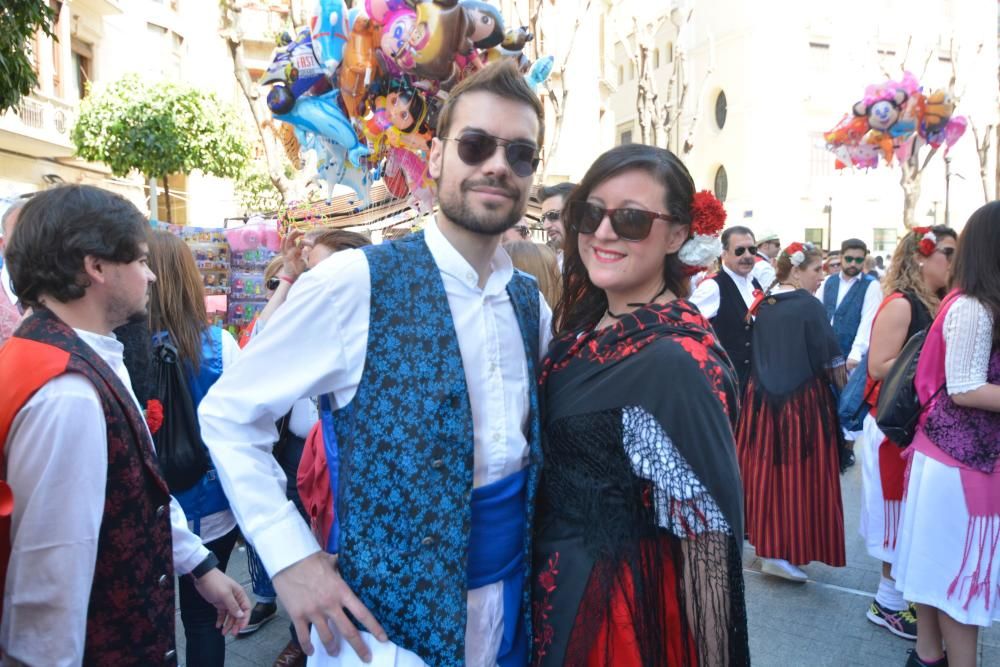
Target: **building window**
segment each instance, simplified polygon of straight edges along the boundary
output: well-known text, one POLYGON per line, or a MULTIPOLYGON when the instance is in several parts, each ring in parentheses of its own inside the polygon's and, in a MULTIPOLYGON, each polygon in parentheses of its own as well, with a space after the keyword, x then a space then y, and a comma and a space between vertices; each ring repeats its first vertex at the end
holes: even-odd
POLYGON ((82 99, 86 94, 86 85, 92 78, 93 46, 74 37, 71 44, 73 68, 72 88, 68 96, 74 96, 78 99, 82 99))
POLYGON ((635 79, 636 73, 635 65, 634 61, 630 60, 628 65, 629 79, 630 81, 635 79))
POLYGON ((811 243, 819 247, 825 247, 824 242, 824 237, 825 229, 821 228, 805 228, 804 233, 804 242, 811 243))
POLYGON ((630 129, 621 132, 619 138, 619 145, 624 145, 632 143, 632 130, 630 129))
POLYGON ((874 228, 873 233, 873 245, 872 252, 890 254, 895 251, 895 249, 898 244, 898 232, 896 228, 874 228))
POLYGON ((660 68, 660 49, 654 49, 653 54, 653 68, 660 68))
POLYGON ((728 177, 724 166, 720 165, 715 173, 714 182, 714 194, 721 202, 725 202, 728 192, 728 177))
POLYGON ((618 70, 618 84, 621 85, 624 83, 624 67, 623 65, 619 65, 618 70))
POLYGON ((672 63, 674 58, 673 57, 673 42, 667 42, 664 53, 665 53, 665 58, 667 63, 672 63))
POLYGON ((724 128, 727 117, 727 100, 724 91, 719 91, 715 101, 715 118, 717 126, 720 130, 724 128))

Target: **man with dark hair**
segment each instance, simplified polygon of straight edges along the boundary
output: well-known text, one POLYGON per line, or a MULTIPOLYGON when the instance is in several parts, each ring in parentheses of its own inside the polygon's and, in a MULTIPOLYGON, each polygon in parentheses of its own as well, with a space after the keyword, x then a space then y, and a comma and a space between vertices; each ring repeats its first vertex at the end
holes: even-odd
POLYGON ((751 275, 756 264, 757 245, 752 231, 748 227, 734 226, 726 229, 722 235, 723 253, 721 259, 721 270, 716 274, 706 277, 698 286, 690 299, 711 323, 736 369, 742 390, 749 378, 751 353, 752 323, 747 321, 748 310, 753 301, 755 292, 767 288, 751 275))
POLYGON ((10 284, 10 277, 7 265, 3 258, 3 253, 7 239, 9 239, 15 227, 21 209, 27 200, 18 198, 3 213, 0 219, 0 230, 2 234, 0 241, 0 292, 0 346, 10 337, 21 320, 21 310, 19 306, 19 301, 10 284))
POLYGON ((556 251, 558 264, 561 270, 563 262, 563 246, 565 238, 565 228, 562 218, 562 211, 564 203, 570 192, 575 188, 576 184, 569 182, 563 182, 552 186, 544 186, 539 189, 538 196, 540 202, 543 228, 548 236, 548 243, 551 248, 556 251))
POLYGON ((840 251, 841 271, 826 278, 816 296, 823 302, 847 362, 848 372, 857 367, 868 348, 871 329, 874 318, 882 299, 882 291, 878 281, 863 273, 862 268, 868 252, 866 244, 861 239, 847 239, 842 243, 840 251))
POLYGON ((218 609, 227 631, 237 629, 250 604, 241 587, 216 568, 212 555, 188 529, 183 512, 172 499, 160 471, 150 434, 124 366, 122 346, 110 332, 146 310, 148 285, 155 279, 147 266, 146 221, 125 198, 90 186, 70 185, 39 193, 22 208, 18 227, 8 241, 6 255, 17 294, 34 310, 0 351, 0 439, 4 473, 0 485, 9 501, 0 515, 0 579, 4 584, 0 647, 7 661, 33 665, 166 665, 174 663, 174 573, 193 575, 199 592, 218 609))
POLYGON ((828 253, 824 263, 824 268, 827 275, 840 274, 841 266, 840 250, 833 250, 828 253))
POLYGON ((514 270, 509 257, 499 246, 500 235, 523 217, 543 135, 542 105, 511 61, 492 63, 457 85, 442 109, 428 161, 430 175, 437 181, 440 211, 423 231, 390 243, 338 252, 301 276, 265 328, 244 351, 239 364, 214 385, 200 406, 202 432, 243 531, 254 545, 296 627, 303 648, 311 655, 317 639, 334 656, 325 665, 356 665, 369 659, 380 665, 526 665, 529 655, 531 509, 538 477, 540 430, 536 372, 550 336, 551 314, 534 280, 514 270), (323 547, 285 497, 282 476, 269 452, 276 437, 274 423, 299 398, 325 394, 332 402, 336 449, 327 456, 336 508, 328 539, 323 547))

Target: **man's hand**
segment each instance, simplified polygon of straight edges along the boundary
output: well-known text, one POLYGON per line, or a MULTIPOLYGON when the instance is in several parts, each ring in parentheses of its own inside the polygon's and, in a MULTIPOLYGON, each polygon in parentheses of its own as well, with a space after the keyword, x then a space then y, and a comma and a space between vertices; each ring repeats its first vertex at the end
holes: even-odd
POLYGON ((848 374, 853 373, 854 369, 858 367, 860 363, 859 361, 851 358, 847 358, 846 367, 848 374))
POLYGON ((354 624, 347 617, 345 610, 350 612, 378 641, 387 641, 387 635, 368 609, 364 606, 339 574, 336 567, 337 557, 321 552, 317 552, 281 571, 272 578, 274 588, 292 619, 300 645, 308 656, 313 654, 313 647, 310 641, 309 624, 314 626, 328 653, 332 656, 339 655, 340 641, 331 631, 330 622, 335 626, 337 631, 353 648, 364 663, 371 661, 371 653, 354 624))
POLYGON ((243 587, 216 567, 200 577, 194 579, 194 585, 201 596, 218 610, 216 627, 221 629, 223 635, 230 634, 235 637, 238 632, 246 626, 249 620, 250 601, 243 587))
POLYGON ((298 230, 291 230, 282 241, 281 250, 283 260, 282 273, 292 280, 296 279, 304 272, 306 267, 305 262, 302 256, 302 248, 300 241, 304 235, 302 231, 298 230))

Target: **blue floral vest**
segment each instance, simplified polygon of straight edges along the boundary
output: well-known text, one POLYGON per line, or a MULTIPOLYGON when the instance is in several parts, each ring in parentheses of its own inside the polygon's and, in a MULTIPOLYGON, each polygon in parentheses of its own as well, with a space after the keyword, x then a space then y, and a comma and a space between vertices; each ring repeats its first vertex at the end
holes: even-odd
MULTIPOLYGON (((344 579, 381 624, 392 641, 437 667, 464 665, 467 606, 467 564, 471 518, 474 446, 472 415, 458 342, 442 278, 421 232, 395 242, 364 248, 370 268, 371 286, 370 323, 365 368, 354 400, 333 414, 338 445, 336 515, 339 526, 339 566, 344 579)), ((507 287, 523 338, 530 379, 537 376, 539 328, 539 293, 535 279, 516 271, 507 287)), ((541 458, 538 383, 530 382, 529 472, 526 507, 529 537, 541 458)), ((530 586, 525 580, 522 613, 530 637, 530 586)), ((530 543, 525 537, 525 562, 531 564, 530 543)))
POLYGON ((861 321, 865 295, 869 284, 875 278, 862 273, 859 280, 849 290, 838 308, 837 303, 840 281, 840 274, 836 274, 828 278, 824 286, 823 302, 844 356, 849 355, 861 321))

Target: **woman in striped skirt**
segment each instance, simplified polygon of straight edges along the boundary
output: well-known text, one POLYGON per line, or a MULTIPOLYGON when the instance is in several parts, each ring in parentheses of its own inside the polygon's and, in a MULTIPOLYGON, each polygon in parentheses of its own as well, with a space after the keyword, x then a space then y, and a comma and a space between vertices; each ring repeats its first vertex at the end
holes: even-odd
POLYGON ((813 295, 822 277, 821 251, 810 244, 794 243, 780 253, 776 267, 777 279, 765 295, 758 298, 751 311, 756 317, 752 339, 751 378, 746 387, 737 433, 737 451, 744 488, 747 535, 763 560, 762 572, 798 581, 809 578, 798 566, 817 560, 832 566, 845 566, 845 540, 839 476, 839 451, 843 445, 831 383, 842 387, 846 379, 845 361, 822 305, 813 295))

